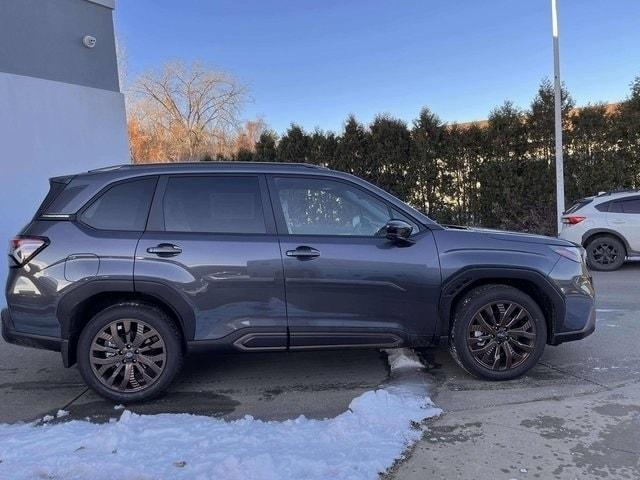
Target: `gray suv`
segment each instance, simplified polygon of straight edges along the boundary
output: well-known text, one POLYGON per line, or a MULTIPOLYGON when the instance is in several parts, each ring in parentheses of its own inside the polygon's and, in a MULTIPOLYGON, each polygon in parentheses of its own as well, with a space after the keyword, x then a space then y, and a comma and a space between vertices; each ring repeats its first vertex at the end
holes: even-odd
POLYGON ((60 351, 66 368, 77 363, 84 380, 98 393, 119 403, 145 400, 164 391, 179 370, 185 353, 200 349, 252 352, 348 348, 382 348, 448 345, 455 359, 469 373, 492 381, 518 378, 536 364, 546 346, 587 337, 595 328, 594 290, 581 247, 565 240, 525 234, 441 226, 386 192, 352 175, 306 164, 206 163, 122 166, 50 179, 50 190, 31 222, 10 242, 10 266, 6 289, 7 309, 2 310, 2 333, 7 342, 60 351))

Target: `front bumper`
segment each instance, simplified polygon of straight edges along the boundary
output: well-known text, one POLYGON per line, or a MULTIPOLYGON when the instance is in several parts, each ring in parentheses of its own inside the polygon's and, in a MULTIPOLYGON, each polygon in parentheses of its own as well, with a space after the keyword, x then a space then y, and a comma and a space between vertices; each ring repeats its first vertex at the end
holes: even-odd
POLYGON ((1 311, 2 331, 2 336, 7 343, 23 346, 61 352, 64 366, 67 367, 71 366, 69 351, 69 340, 57 338, 26 333, 16 331, 12 321, 9 309, 6 308, 1 311))
POLYGON ((565 342, 582 339, 595 331, 596 322, 595 293, 592 278, 584 260, 579 263, 561 257, 549 275, 550 279, 560 291, 563 300, 562 308, 555 308, 555 318, 549 342, 552 345, 558 345, 565 342))
POLYGON ((550 343, 552 345, 558 345, 563 343, 582 339, 594 333, 596 325, 596 312, 594 307, 591 313, 589 316, 585 326, 579 330, 565 332, 561 332, 553 334, 550 343))

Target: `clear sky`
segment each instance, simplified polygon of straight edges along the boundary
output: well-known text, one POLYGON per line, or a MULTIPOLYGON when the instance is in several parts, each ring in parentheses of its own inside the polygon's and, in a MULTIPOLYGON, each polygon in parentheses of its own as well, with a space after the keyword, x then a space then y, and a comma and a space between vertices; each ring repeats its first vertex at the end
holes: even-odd
MULTIPOLYGON (((126 46, 129 79, 141 71, 170 59, 200 60, 231 73, 249 85, 253 99, 245 108, 245 118, 261 117, 279 133, 293 121, 308 129, 340 130, 347 115, 353 112, 360 121, 370 122, 375 114, 385 112, 411 122, 426 105, 447 121, 461 122, 485 118, 491 109, 509 99, 522 108, 528 106, 542 78, 552 76, 550 0, 118 0, 116 15, 116 30, 126 46)), ((630 81, 640 74, 640 0, 559 0, 562 79, 579 105, 599 101, 619 101, 628 95, 630 81)))

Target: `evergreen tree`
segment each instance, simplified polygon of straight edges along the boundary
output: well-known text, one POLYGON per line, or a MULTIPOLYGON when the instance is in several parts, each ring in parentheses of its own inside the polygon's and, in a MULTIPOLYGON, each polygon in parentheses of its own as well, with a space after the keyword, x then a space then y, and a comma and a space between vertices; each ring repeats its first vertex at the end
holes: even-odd
POLYGON ((631 92, 629 97, 621 104, 617 113, 614 117, 614 136, 619 139, 618 146, 620 161, 624 166, 621 172, 620 172, 624 179, 620 182, 620 186, 633 187, 637 188, 640 187, 640 77, 637 77, 631 85, 631 92))
POLYGON ((263 131, 255 145, 255 161, 263 161, 272 162, 277 160, 277 137, 275 133, 271 131, 263 131))
POLYGON ((326 166, 328 166, 333 163, 338 141, 334 133, 330 131, 326 133, 318 129, 316 129, 309 139, 309 154, 308 161, 311 163, 326 166))
POLYGON ((478 209, 479 218, 482 225, 494 228, 511 228, 515 224, 519 224, 519 228, 526 228, 527 219, 523 215, 526 208, 519 208, 518 199, 522 197, 524 189, 528 188, 528 181, 525 172, 526 168, 528 144, 527 127, 525 123, 525 114, 509 102, 505 102, 502 106, 493 110, 489 116, 487 131, 486 159, 479 168, 478 175, 480 194, 478 209))
POLYGON ((604 105, 594 105, 581 108, 570 116, 571 126, 565 139, 569 154, 565 156, 565 181, 566 197, 570 203, 581 197, 588 196, 603 190, 612 191, 629 183, 631 179, 623 179, 620 173, 624 171, 624 165, 622 157, 616 153, 616 142, 613 130, 614 123, 604 105))
POLYGON ((476 124, 461 126, 454 124, 445 130, 442 139, 443 144, 441 166, 441 197, 448 199, 444 206, 446 207, 440 215, 445 216, 447 223, 462 224, 474 223, 476 219, 471 209, 476 206, 478 186, 478 166, 481 161, 482 148, 484 141, 484 133, 476 124))
POLYGON ((407 201, 414 187, 415 177, 409 174, 410 164, 411 136, 406 124, 402 121, 385 115, 377 115, 370 127, 371 137, 369 154, 367 158, 367 169, 369 173, 369 180, 384 189, 407 201))
POLYGON ((282 162, 307 162, 309 157, 310 138, 301 127, 292 123, 287 132, 283 135, 278 144, 277 149, 278 160, 282 162))
MULTIPOLYGON (((527 114, 527 129, 529 133, 529 138, 532 149, 531 156, 539 158, 546 159, 551 165, 555 160, 555 90, 553 85, 547 78, 542 82, 527 114)), ((563 84, 561 88, 561 105, 563 132, 566 132, 570 125, 570 112, 575 106, 574 102, 563 84)))
POLYGON ((237 161, 242 161, 247 162, 254 161, 254 152, 245 148, 240 148, 236 154, 235 153, 234 160, 237 161))
POLYGON ((411 149, 410 156, 411 170, 415 176, 415 187, 411 199, 415 206, 423 211, 428 215, 435 216, 437 211, 441 196, 439 195, 441 183, 440 173, 441 169, 439 163, 443 152, 445 127, 439 118, 427 108, 423 108, 418 118, 414 121, 411 133, 411 149))
POLYGON ((350 115, 345 123, 343 134, 337 140, 337 144, 333 160, 330 165, 330 168, 346 172, 365 177, 368 176, 366 161, 369 151, 370 135, 362 124, 357 121, 353 115, 350 115))
MULTIPOLYGON (((522 229, 552 234, 556 234, 556 226, 555 213, 556 209, 555 194, 555 114, 554 87, 549 80, 543 80, 527 114, 527 128, 529 135, 529 151, 528 155, 531 161, 524 164, 524 180, 530 186, 522 191, 521 203, 527 211, 525 217, 519 217, 523 219, 522 229)), ((562 85, 561 95, 562 129, 566 137, 570 125, 570 113, 575 103, 562 85)))

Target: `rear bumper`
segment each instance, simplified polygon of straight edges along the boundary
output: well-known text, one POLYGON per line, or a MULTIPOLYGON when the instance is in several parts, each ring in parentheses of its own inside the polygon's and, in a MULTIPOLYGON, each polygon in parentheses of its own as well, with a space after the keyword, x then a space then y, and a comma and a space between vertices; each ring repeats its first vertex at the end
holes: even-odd
POLYGON ((28 347, 61 352, 64 366, 69 368, 70 364, 69 345, 69 340, 26 333, 16 331, 11 318, 10 311, 6 308, 1 311, 2 331, 2 336, 7 343, 28 347))

